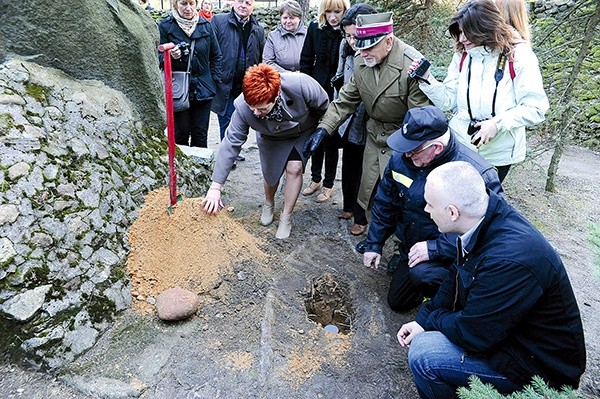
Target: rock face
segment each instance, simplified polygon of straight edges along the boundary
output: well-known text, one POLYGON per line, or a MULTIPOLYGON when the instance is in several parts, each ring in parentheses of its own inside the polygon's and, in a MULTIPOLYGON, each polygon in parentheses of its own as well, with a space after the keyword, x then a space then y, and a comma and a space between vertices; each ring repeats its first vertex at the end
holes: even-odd
POLYGON ((59 69, 78 79, 96 79, 126 94, 138 112, 145 117, 145 122, 157 130, 164 126, 163 91, 157 56, 158 30, 155 21, 131 0, 110 0, 102 1, 82 0, 75 3, 65 0, 54 0, 41 7, 39 3, 32 0, 24 0, 19 3, 4 1, 0 3, 0 11, 3 21, 0 25, 0 63, 15 53, 41 65, 59 69))
MULTIPOLYGON (((131 296, 125 265, 128 248, 126 231, 136 217, 144 196, 148 191, 167 184, 166 142, 163 132, 145 128, 133 106, 123 94, 97 81, 78 82, 58 71, 25 61, 13 59, 0 65, 0 347, 36 367, 59 367, 91 347, 97 338, 108 326, 115 313, 130 306, 131 296)), ((178 154, 178 189, 188 197, 201 195, 207 186, 209 167, 178 154)))
POLYGON ((185 319, 195 314, 199 306, 199 300, 197 295, 190 291, 177 287, 163 291, 157 298, 156 301, 156 307, 159 319, 167 321, 175 321, 185 319))

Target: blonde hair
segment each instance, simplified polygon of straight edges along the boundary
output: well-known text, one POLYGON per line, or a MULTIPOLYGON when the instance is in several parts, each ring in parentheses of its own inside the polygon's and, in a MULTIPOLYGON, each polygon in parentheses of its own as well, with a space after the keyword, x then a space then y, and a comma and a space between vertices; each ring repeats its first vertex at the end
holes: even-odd
POLYGON ((210 11, 213 11, 214 7, 214 6, 211 0, 201 0, 199 4, 197 3, 202 10, 205 2, 209 4, 210 4, 210 11))
POLYGON ((350 7, 350 0, 322 0, 319 6, 318 20, 319 28, 323 28, 327 23, 326 15, 326 11, 329 11, 337 9, 342 9, 343 13, 342 14, 346 12, 350 7))
POLYGON ((496 0, 496 4, 506 23, 515 28, 523 40, 530 44, 531 40, 528 16, 524 0, 496 0))

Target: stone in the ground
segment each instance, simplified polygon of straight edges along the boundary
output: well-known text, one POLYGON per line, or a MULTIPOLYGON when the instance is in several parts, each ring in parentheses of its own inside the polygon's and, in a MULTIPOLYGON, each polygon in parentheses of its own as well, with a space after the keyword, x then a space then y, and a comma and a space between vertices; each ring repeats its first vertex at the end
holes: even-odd
POLYGON ((170 321, 183 320, 195 314, 199 306, 199 300, 197 295, 190 291, 177 287, 164 290, 156 299, 156 307, 158 316, 161 320, 170 321))

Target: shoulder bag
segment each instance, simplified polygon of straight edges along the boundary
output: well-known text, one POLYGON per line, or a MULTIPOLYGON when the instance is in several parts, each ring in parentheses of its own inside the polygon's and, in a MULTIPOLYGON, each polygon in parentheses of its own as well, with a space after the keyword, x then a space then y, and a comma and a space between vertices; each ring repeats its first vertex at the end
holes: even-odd
POLYGON ((194 52, 195 40, 191 44, 190 54, 189 55, 187 69, 186 71, 172 71, 172 78, 173 106, 174 112, 178 112, 186 110, 190 107, 189 99, 190 77, 191 64, 194 52))

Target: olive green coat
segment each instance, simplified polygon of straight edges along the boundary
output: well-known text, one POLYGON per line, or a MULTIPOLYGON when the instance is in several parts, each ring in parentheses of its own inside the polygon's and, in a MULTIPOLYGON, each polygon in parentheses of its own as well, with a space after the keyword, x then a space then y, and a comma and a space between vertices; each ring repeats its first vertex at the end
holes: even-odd
POLYGON ((387 138, 401 127, 405 115, 408 109, 421 106, 430 105, 428 98, 419 88, 418 82, 408 77, 407 72, 413 60, 422 57, 420 53, 400 40, 394 37, 392 49, 386 58, 375 68, 367 67, 360 56, 355 57, 355 67, 353 77, 340 90, 339 97, 330 104, 319 125, 331 134, 349 117, 353 114, 361 100, 364 104, 369 118, 366 125, 368 132, 363 162, 363 169, 358 197, 359 204, 365 209, 369 209, 371 196, 379 179, 383 174, 391 155, 391 150, 387 144, 387 138), (375 69, 379 70, 379 78, 376 80, 375 69))

